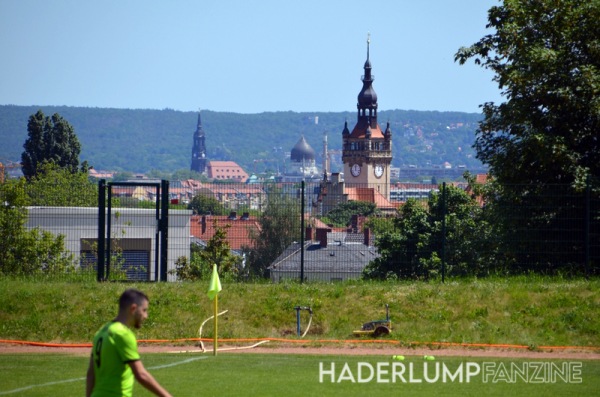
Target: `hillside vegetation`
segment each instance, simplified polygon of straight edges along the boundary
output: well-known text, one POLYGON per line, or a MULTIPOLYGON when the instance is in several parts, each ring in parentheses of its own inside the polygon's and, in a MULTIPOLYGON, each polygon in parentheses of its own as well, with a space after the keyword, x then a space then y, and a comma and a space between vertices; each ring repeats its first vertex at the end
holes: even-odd
MULTIPOLYGON (((40 109, 47 115, 58 113, 73 126, 82 146, 80 161, 86 160, 97 169, 145 172, 152 170, 173 171, 190 167, 193 134, 196 129, 198 113, 170 110, 89 108, 58 106, 25 106, 1 105, 0 110, 0 162, 19 161, 27 135, 27 119, 40 109)), ((255 159, 279 160, 284 158, 285 152, 289 152, 303 134, 317 153, 317 161, 321 165, 323 134, 327 133, 330 150, 341 149, 341 135, 346 119, 351 129, 356 121, 356 112, 325 113, 268 112, 257 114, 248 114, 202 111, 202 123, 206 136, 207 156, 213 160, 234 160, 251 173, 255 168, 255 159)), ((379 112, 379 123, 383 129, 389 120, 393 134, 393 166, 440 166, 446 161, 456 166, 481 167, 472 147, 480 114, 449 112, 389 110, 379 112)), ((262 162, 256 172, 277 168, 274 162, 262 162)), ((340 164, 333 161, 333 171, 339 171, 340 164)))
MULTIPOLYGON (((528 345, 532 348, 539 346, 600 346, 600 280, 522 277, 518 278, 476 280, 462 279, 445 283, 404 282, 400 283, 353 282, 336 284, 224 284, 219 299, 219 309, 230 311, 220 319, 219 336, 223 338, 257 338, 268 337, 297 339, 295 306, 310 306, 314 311, 314 317, 306 339, 348 339, 363 322, 385 318, 385 304, 389 304, 394 332, 387 337, 408 344, 412 342, 454 342, 528 345)), ((5 279, 0 280, 0 338, 50 342, 88 342, 102 323, 114 318, 119 294, 127 287, 136 287, 148 292, 151 300, 149 320, 137 334, 140 339, 172 339, 197 337, 200 324, 212 314, 212 302, 206 297, 206 283, 162 283, 140 284, 57 282, 39 282, 5 279)), ((203 337, 212 337, 212 328, 210 322, 204 328, 203 337)), ((302 312, 302 330, 308 322, 308 312, 302 312)))

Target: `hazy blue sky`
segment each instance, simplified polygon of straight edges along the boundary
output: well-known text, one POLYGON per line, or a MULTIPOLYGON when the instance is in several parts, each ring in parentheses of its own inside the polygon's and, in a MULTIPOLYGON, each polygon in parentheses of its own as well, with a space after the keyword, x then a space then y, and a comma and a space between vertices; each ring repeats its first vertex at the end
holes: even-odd
POLYGON ((490 72, 472 64, 461 66, 453 61, 458 48, 474 43, 486 34, 487 11, 497 0, 339 0, 211 0, 184 1, 116 0, 0 0, 0 104, 172 109, 187 111, 201 109, 247 113, 270 111, 355 111, 366 55, 367 32, 371 34, 371 60, 380 110, 399 109, 479 112, 479 105, 487 101, 498 101, 502 98, 490 72))

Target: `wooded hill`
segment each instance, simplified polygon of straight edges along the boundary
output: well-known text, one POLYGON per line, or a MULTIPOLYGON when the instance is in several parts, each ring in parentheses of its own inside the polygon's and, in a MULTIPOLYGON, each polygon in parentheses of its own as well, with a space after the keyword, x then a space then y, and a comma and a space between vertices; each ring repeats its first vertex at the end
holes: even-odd
MULTIPOLYGON (((19 161, 27 135, 28 117, 40 109, 47 115, 58 113, 73 126, 82 146, 81 161, 86 160, 96 169, 146 172, 151 170, 172 171, 190 168, 192 141, 197 122, 198 113, 171 110, 93 108, 58 106, 26 106, 0 105, 0 162, 19 161)), ((249 172, 261 172, 283 166, 282 161, 303 134, 316 153, 319 167, 321 163, 324 133, 328 134, 328 147, 332 150, 340 150, 342 142, 341 134, 346 119, 351 130, 356 121, 356 112, 267 112, 256 114, 243 114, 202 110, 201 115, 206 138, 207 155, 210 160, 234 160, 249 172)), ((453 166, 464 165, 468 168, 478 168, 482 165, 476 158, 472 146, 478 121, 483 117, 479 114, 454 112, 388 110, 378 112, 379 123, 383 129, 389 120, 393 135, 393 166, 437 167, 448 161, 453 166)), ((340 164, 334 155, 332 171, 339 171, 340 164)))

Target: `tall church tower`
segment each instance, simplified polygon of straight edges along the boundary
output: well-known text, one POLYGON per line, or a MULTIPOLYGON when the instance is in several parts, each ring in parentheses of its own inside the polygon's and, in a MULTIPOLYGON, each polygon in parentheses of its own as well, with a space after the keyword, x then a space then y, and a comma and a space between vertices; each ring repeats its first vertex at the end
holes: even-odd
POLYGON ((392 133, 388 122, 386 129, 382 131, 377 120, 377 95, 372 86, 374 77, 371 73, 371 65, 369 57, 370 36, 367 41, 367 59, 364 65, 363 86, 358 96, 357 110, 358 108, 357 122, 352 131, 348 130, 348 122, 346 121, 342 134, 343 142, 342 160, 344 164, 344 179, 347 187, 358 187, 373 188, 389 200, 390 182, 390 166, 392 158, 392 133))
POLYGON ((205 136, 202 125, 201 120, 201 116, 198 112, 198 116, 197 127, 193 139, 192 157, 191 164, 191 170, 200 173, 206 173, 206 169, 207 161, 206 157, 205 136))

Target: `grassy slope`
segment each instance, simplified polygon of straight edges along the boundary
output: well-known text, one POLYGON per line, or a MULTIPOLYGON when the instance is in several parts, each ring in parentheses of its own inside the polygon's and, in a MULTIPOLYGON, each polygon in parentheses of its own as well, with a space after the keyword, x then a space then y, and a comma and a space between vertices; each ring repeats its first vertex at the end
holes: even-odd
MULTIPOLYGON (((464 280, 441 283, 404 283, 294 284, 224 284, 219 299, 219 310, 230 310, 220 321, 219 336, 224 338, 285 337, 295 338, 296 322, 294 305, 311 306, 315 314, 307 339, 345 339, 365 321, 384 318, 384 304, 389 303, 395 332, 388 337, 407 343, 414 341, 424 342, 433 341, 522 344, 533 346, 554 345, 600 346, 600 281, 513 278, 505 280, 464 280)), ((100 325, 114 316, 118 297, 125 288, 132 286, 145 290, 151 298, 150 317, 138 334, 139 339, 171 339, 196 337, 199 324, 213 312, 211 302, 206 297, 207 283, 117 284, 18 281, 2 279, 0 283, 0 338, 50 342, 87 342, 100 325)), ((208 322, 203 337, 211 337, 212 328, 208 322)), ((303 328, 307 321, 307 314, 302 312, 303 328)))

